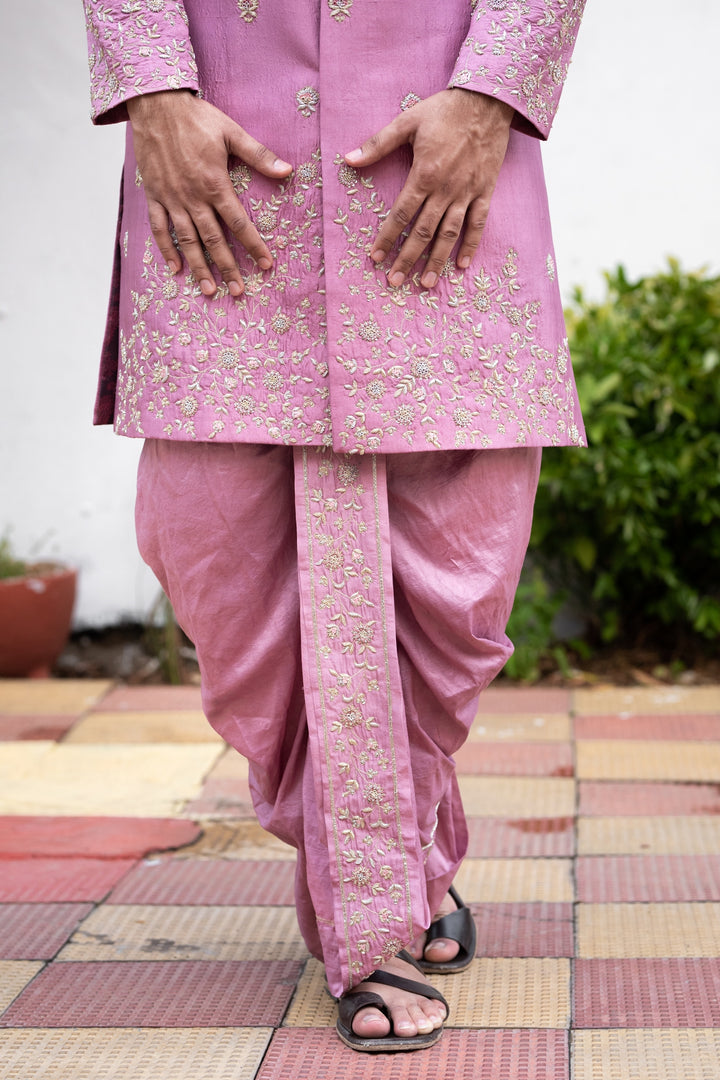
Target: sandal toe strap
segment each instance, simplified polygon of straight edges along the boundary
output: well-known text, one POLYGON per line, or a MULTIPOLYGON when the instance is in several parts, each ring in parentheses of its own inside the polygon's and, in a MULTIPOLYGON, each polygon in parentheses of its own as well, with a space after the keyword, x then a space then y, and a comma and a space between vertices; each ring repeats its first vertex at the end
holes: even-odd
POLYGON ((472 914, 469 908, 463 906, 431 923, 427 931, 426 944, 439 938, 455 940, 467 954, 474 952, 476 933, 472 914))

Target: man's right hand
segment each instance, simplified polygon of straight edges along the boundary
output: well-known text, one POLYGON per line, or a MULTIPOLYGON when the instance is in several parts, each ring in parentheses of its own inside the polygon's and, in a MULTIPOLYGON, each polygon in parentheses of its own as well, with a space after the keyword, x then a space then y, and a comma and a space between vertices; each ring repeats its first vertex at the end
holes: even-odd
POLYGON ((272 255, 236 196, 228 171, 228 158, 232 154, 265 176, 281 179, 291 174, 292 166, 280 159, 217 108, 186 90, 172 90, 131 98, 126 104, 132 126, 135 155, 146 193, 150 224, 157 245, 173 274, 181 270, 181 259, 170 233, 170 219, 180 248, 203 294, 211 297, 216 291, 217 285, 204 254, 205 248, 233 296, 240 296, 244 288, 242 276, 220 224, 224 222, 235 238, 264 271, 272 267, 272 255))

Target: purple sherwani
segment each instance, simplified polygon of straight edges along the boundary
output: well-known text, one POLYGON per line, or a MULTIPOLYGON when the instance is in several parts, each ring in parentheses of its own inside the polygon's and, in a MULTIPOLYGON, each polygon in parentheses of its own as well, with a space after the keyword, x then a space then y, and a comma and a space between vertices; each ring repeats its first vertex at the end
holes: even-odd
POLYGON ((126 117, 123 101, 136 94, 181 87, 195 89, 296 167, 288 182, 269 181, 238 162, 232 172, 235 187, 273 253, 274 269, 262 274, 239 248, 236 254, 248 288, 239 303, 223 287, 208 301, 186 273, 171 277, 152 238, 129 133, 119 238, 119 332, 109 335, 96 420, 134 437, 324 445, 351 452, 582 444, 583 432, 567 349, 538 140, 547 135, 562 87, 585 0, 293 0, 139 0, 87 0, 94 116, 101 123, 126 117), (367 170, 353 170, 341 158, 399 113, 449 84, 495 95, 516 108, 516 119, 479 252, 466 273, 450 261, 436 289, 424 290, 417 274, 397 289, 367 257, 372 239, 408 173, 407 147, 367 170))
POLYGON ((467 834, 452 755, 467 736, 480 694, 512 650, 504 632, 527 543, 541 446, 582 444, 584 438, 565 337, 540 156, 561 91, 585 0, 184 0, 86 0, 95 120, 126 119, 125 99, 136 94, 183 87, 198 91, 296 168, 288 181, 269 181, 238 161, 229 163, 233 185, 274 256, 273 270, 261 273, 242 249, 234 247, 247 289, 236 301, 221 282, 214 298, 204 297, 185 268, 176 278, 167 271, 150 231, 143 186, 129 138, 114 278, 96 416, 122 434, 147 439, 140 467, 137 519, 141 551, 162 582, 200 657, 205 714, 220 733, 249 758, 254 802, 262 824, 298 848, 297 910, 307 946, 324 961, 333 994, 353 986, 426 927, 467 849, 467 834), (420 286, 421 268, 397 289, 369 258, 372 241, 408 174, 408 147, 365 170, 350 168, 342 156, 421 99, 450 85, 495 95, 517 110, 478 256, 463 274, 450 259, 435 289, 420 286))

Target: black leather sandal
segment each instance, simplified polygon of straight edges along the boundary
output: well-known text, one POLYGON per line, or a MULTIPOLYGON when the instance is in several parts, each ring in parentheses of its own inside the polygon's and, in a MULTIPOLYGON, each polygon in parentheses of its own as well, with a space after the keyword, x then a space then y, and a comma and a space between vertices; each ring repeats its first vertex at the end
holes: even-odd
POLYGON ((476 926, 470 909, 466 906, 453 886, 449 886, 449 893, 457 906, 457 910, 441 917, 428 928, 425 947, 433 940, 441 938, 455 941, 461 946, 456 957, 446 962, 433 962, 424 958, 417 962, 424 974, 449 974, 461 971, 470 965, 475 956, 477 937, 476 926))
MULTIPOLYGON (((361 1052, 392 1052, 420 1050, 434 1045, 442 1035, 442 1027, 431 1032, 410 1037, 397 1036, 393 1033, 380 1038, 365 1038, 354 1033, 352 1029, 353 1020, 361 1009, 371 1006, 377 1009, 390 1019, 390 1013, 383 999, 372 991, 352 990, 338 1000, 339 1013, 336 1028, 339 1038, 352 1049, 361 1052)), ((364 980, 379 983, 442 1002, 446 1010, 446 1020, 449 1009, 447 1002, 441 993, 431 986, 382 971, 375 971, 364 980)), ((420 965, 410 954, 403 950, 397 954, 400 959, 421 970, 420 965)))

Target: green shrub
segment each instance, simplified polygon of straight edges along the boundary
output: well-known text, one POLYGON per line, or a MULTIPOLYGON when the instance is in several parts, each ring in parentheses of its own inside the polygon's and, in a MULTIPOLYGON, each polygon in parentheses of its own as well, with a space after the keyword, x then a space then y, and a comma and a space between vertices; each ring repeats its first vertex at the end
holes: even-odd
MULTIPOLYGON (((622 267, 606 275, 607 296, 600 304, 587 301, 579 288, 567 313, 571 350, 590 448, 545 451, 531 544, 534 565, 543 567, 550 580, 570 585, 575 602, 583 608, 596 640, 634 642, 651 627, 672 627, 676 633, 720 638, 720 278, 685 272, 671 259, 667 272, 630 282, 622 267)), ((522 597, 512 619, 521 621, 522 597)))

